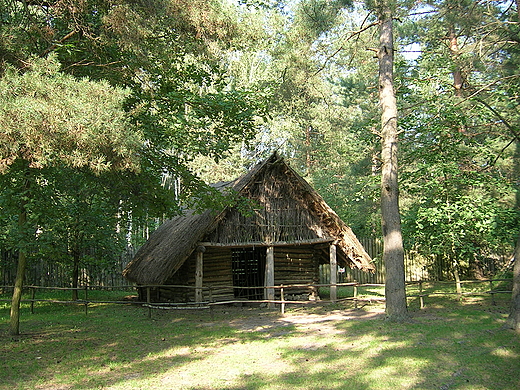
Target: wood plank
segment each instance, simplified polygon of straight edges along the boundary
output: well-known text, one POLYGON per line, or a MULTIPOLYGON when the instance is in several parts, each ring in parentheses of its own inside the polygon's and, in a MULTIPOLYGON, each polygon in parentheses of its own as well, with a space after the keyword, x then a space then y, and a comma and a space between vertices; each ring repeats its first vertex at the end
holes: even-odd
POLYGON ((337 298, 337 289, 336 285, 337 281, 337 258, 336 254, 337 250, 336 245, 332 244, 331 244, 329 249, 330 253, 330 285, 331 283, 330 292, 330 299, 332 303, 336 302, 337 298))
MULTIPOLYGON (((274 248, 275 247, 271 246, 266 249, 266 261, 265 282, 265 286, 273 286, 275 281, 274 268, 274 248)), ((274 289, 270 288, 266 290, 265 299, 270 300, 274 300, 274 289)), ((270 304, 270 308, 271 306, 273 304, 270 304)))
POLYGON ((195 301, 198 302, 202 302, 202 289, 201 289, 203 282, 203 252, 201 251, 197 251, 195 271, 195 288, 196 286, 195 294, 195 301))
POLYGON ((290 241, 279 241, 271 243, 263 241, 244 242, 238 243, 226 243, 206 242, 202 242, 199 244, 206 247, 215 248, 221 247, 232 248, 263 246, 267 247, 271 246, 306 245, 312 244, 325 243, 334 241, 334 238, 317 238, 313 239, 309 239, 290 241))

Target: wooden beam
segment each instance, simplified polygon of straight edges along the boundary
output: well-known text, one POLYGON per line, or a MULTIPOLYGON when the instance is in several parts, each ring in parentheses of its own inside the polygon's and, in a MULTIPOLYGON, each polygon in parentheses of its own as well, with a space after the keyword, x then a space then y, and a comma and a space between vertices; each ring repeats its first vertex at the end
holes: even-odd
POLYGON ((203 302, 203 292, 202 288, 203 282, 203 251, 198 249, 196 253, 195 286, 195 302, 198 303, 203 302))
MULTIPOLYGON (((265 286, 270 287, 274 286, 274 246, 268 246, 266 250, 266 259, 265 282, 265 286)), ((266 288, 265 291, 265 299, 270 300, 270 301, 274 300, 274 288, 266 288)), ((268 303, 269 308, 274 308, 274 303, 268 303)))
POLYGON ((316 238, 314 239, 309 239, 289 241, 269 242, 258 241, 254 242, 228 243, 203 242, 199 244, 208 247, 227 247, 231 248, 254 247, 259 247, 266 246, 264 247, 275 246, 286 246, 293 245, 293 246, 314 244, 327 243, 333 242, 336 239, 332 238, 316 238))
POLYGON ((329 248, 330 266, 330 298, 331 302, 335 302, 337 299, 337 286, 336 288, 337 280, 337 250, 336 245, 332 243, 329 248))

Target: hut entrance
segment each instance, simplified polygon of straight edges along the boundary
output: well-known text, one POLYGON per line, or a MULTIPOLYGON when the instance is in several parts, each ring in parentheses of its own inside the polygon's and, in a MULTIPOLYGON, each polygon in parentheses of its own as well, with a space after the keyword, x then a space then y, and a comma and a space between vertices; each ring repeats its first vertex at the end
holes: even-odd
POLYGON ((264 285, 265 268, 266 260, 266 249, 261 247, 259 248, 241 248, 232 250, 232 264, 234 295, 235 298, 244 298, 252 300, 258 300, 263 299, 264 295, 263 288, 250 288, 253 287, 259 287, 264 285))

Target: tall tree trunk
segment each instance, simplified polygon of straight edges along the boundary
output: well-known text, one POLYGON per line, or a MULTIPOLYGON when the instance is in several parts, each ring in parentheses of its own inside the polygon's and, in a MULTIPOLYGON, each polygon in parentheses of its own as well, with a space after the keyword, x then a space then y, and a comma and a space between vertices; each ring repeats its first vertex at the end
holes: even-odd
POLYGON ((401 229, 401 223, 399 205, 397 154, 398 137, 397 124, 397 108, 394 88, 393 67, 394 60, 393 33, 393 15, 387 4, 385 9, 381 9, 379 15, 380 25, 379 71, 379 84, 380 102, 382 109, 382 129, 381 133, 382 139, 382 150, 381 154, 382 164, 381 199, 382 228, 384 241, 383 257, 386 268, 385 292, 386 300, 386 315, 389 320, 402 320, 408 317, 406 299, 404 263, 404 253, 401 229))
MULTIPOLYGON (((26 254, 24 249, 19 249, 18 259, 17 270, 14 289, 11 305, 10 314, 10 326, 9 331, 10 335, 19 335, 20 331, 19 322, 20 324, 20 306, 24 281, 26 265, 27 261, 26 258, 26 254)), ((26 215, 21 214, 20 219, 26 219, 26 215)))
POLYGON ((520 234, 519 236, 516 245, 514 256, 513 281, 512 298, 510 309, 510 313, 507 322, 508 327, 515 330, 516 332, 520 333, 520 234))
MULTIPOLYGON (((513 280, 512 297, 509 316, 506 324, 520 334, 520 236, 519 234, 516 244, 514 255, 513 280)), ((520 212, 520 186, 518 182, 520 175, 520 141, 518 134, 514 133, 516 141, 516 147, 514 157, 514 172, 517 180, 516 197, 516 210, 520 212)), ((518 19, 520 22, 520 0, 516 0, 517 5, 518 19)))
POLYGON ((311 159, 311 134, 312 128, 310 125, 306 127, 305 134, 306 138, 305 143, 306 165, 306 174, 309 175, 311 170, 311 164, 312 166, 311 159))
POLYGON ((454 27, 450 25, 449 30, 449 47, 451 55, 454 65, 452 72, 453 79, 455 92, 455 96, 462 97, 462 93, 463 81, 462 72, 460 66, 456 63, 458 62, 459 50, 458 42, 454 27))
MULTIPOLYGON (((22 244, 28 240, 22 240, 18 253, 18 257, 17 270, 14 289, 11 303, 10 314, 10 318, 9 335, 20 335, 20 329, 19 325, 20 321, 20 306, 27 262, 26 249, 22 244)), ((29 174, 27 170, 24 186, 22 200, 20 204, 20 210, 18 218, 18 223, 19 229, 25 237, 25 235, 27 220, 27 194, 30 189, 30 183, 29 174)))

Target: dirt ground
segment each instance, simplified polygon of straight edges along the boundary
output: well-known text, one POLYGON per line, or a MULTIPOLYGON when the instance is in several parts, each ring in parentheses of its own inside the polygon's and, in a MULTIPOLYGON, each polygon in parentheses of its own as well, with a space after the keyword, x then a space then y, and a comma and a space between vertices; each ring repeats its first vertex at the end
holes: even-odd
POLYGON ((283 314, 275 310, 269 310, 265 308, 253 307, 218 307, 213 309, 213 318, 217 321, 222 320, 233 327, 241 331, 250 332, 268 332, 283 335, 284 329, 293 326, 303 327, 310 331, 318 331, 322 334, 334 334, 338 332, 336 325, 338 321, 365 320, 381 320, 385 318, 384 305, 380 304, 374 304, 358 309, 350 308, 330 309, 325 306, 310 309, 306 307, 302 308, 294 308, 290 309, 283 314))

